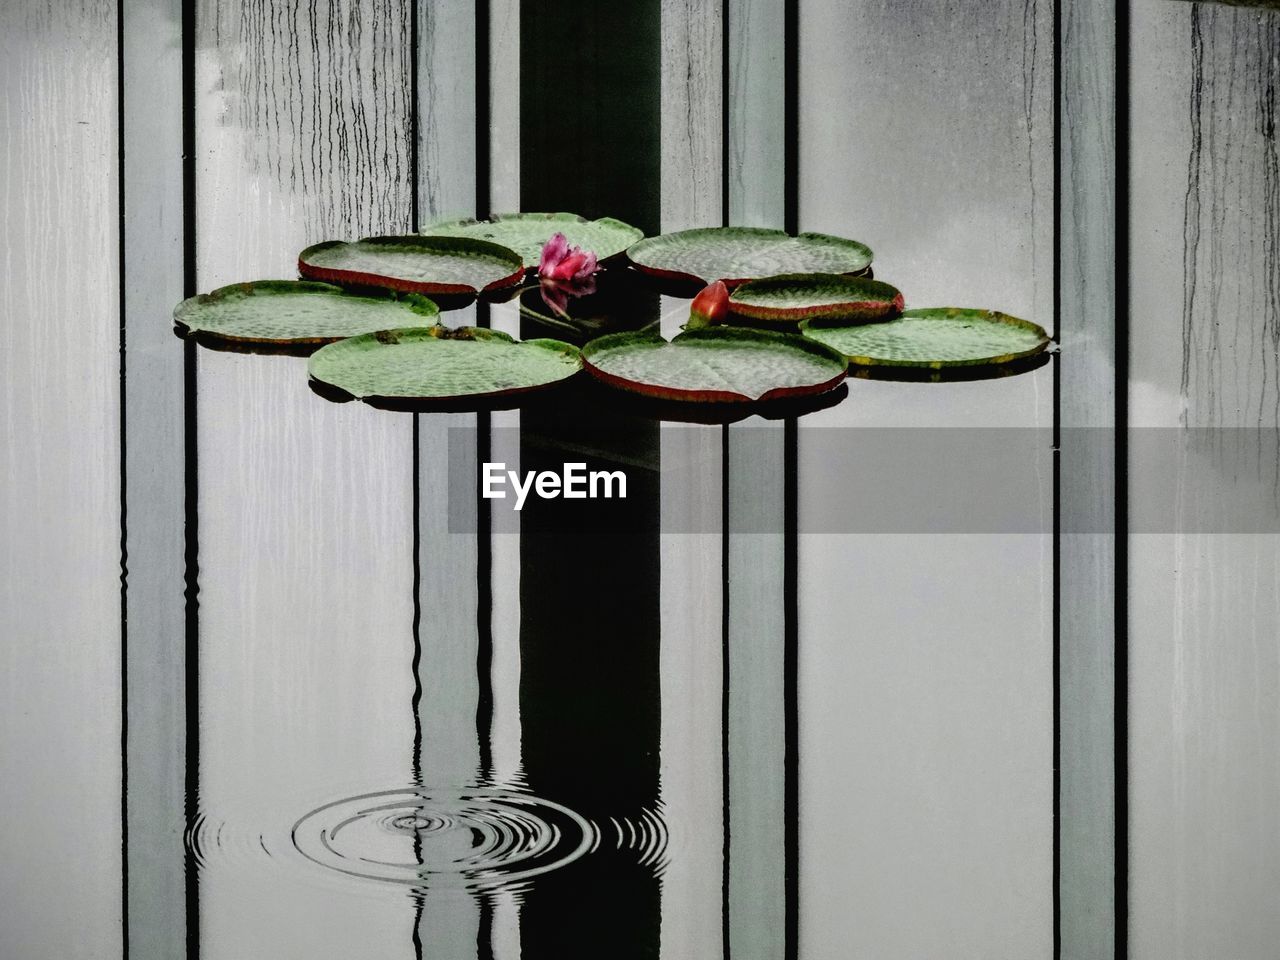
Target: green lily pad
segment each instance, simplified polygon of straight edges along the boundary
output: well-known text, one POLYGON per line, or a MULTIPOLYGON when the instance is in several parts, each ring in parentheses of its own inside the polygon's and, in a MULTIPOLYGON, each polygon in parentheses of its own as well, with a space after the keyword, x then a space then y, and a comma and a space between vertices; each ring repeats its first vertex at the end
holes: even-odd
POLYGON ((994 311, 956 308, 912 309, 887 322, 853 325, 829 326, 816 321, 803 321, 800 327, 804 335, 841 352, 855 365, 874 365, 935 368, 1000 364, 1036 355, 1045 349, 1049 340, 1043 328, 1031 322, 994 311))
POLYGON ((184 301, 174 310, 174 322, 182 333, 237 343, 319 345, 368 332, 416 323, 435 323, 439 310, 431 300, 415 294, 399 300, 391 293, 363 295, 345 292, 339 287, 317 282, 268 280, 232 284, 184 301))
POLYGON ((846 374, 847 362, 835 351, 795 335, 728 327, 712 327, 686 331, 668 342, 654 331, 612 334, 592 341, 583 348, 584 367, 601 381, 627 391, 670 400, 717 403, 764 401, 819 394, 839 386, 846 374))
POLYGON ((816 233, 807 233, 791 236, 782 231, 760 228, 722 227, 691 229, 641 240, 628 249, 627 256, 642 271, 665 279, 709 283, 722 279, 730 288, 746 281, 785 274, 808 273, 858 274, 871 265, 873 255, 871 249, 857 241, 816 233))
POLYGON ((540 339, 519 342, 499 331, 470 327, 452 329, 439 325, 431 327, 388 330, 355 337, 322 347, 309 360, 309 372, 316 381, 362 399, 443 399, 496 397, 545 388, 573 376, 582 368, 579 349, 556 340, 540 339))
POLYGON ((415 236, 368 237, 355 242, 329 241, 308 247, 299 255, 299 271, 304 278, 349 285, 387 288, 404 292, 465 295, 508 287, 523 280, 524 264, 519 254, 503 246, 474 238, 415 236))
POLYGON ((899 313, 903 310, 903 297, 898 289, 886 283, 873 279, 830 274, 792 274, 752 281, 738 286, 730 296, 729 305, 732 313, 758 321, 792 324, 805 319, 819 317, 850 322, 867 322, 884 319, 899 313))
POLYGON ((527 267, 537 267, 543 247, 556 232, 563 233, 570 245, 595 254, 600 261, 621 253, 644 236, 642 230, 610 217, 590 221, 573 213, 515 213, 494 216, 488 221, 462 220, 441 222, 425 227, 421 232, 425 235, 475 238, 500 244, 518 253, 527 267))

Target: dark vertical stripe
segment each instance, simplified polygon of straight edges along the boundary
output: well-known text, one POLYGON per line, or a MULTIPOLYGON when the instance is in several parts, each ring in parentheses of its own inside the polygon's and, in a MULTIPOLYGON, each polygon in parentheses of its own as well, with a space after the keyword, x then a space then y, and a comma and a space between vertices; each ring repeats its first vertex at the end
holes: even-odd
POLYGON ((1052 651, 1052 698, 1053 720, 1052 773, 1052 919, 1053 955, 1056 960, 1061 957, 1062 944, 1061 913, 1061 668, 1060 660, 1061 642, 1061 458, 1060 450, 1061 372, 1060 354, 1052 357, 1053 420, 1052 437, 1052 651))
POLYGON ((784 229, 791 234, 799 232, 799 164, 800 160, 799 127, 799 0, 784 0, 784 229))
POLYGON ((1051 108, 1054 136, 1053 165, 1052 169, 1053 185, 1052 217, 1053 223, 1053 275, 1052 292, 1053 314, 1053 336, 1056 341, 1061 342, 1060 318, 1061 314, 1062 210, 1061 192, 1062 182, 1062 148, 1065 142, 1062 135, 1063 60, 1062 49, 1064 6, 1061 2, 1054 4, 1053 85, 1054 92, 1051 108))
MULTIPOLYGON (((477 672, 478 692, 476 722, 480 777, 486 783, 492 774, 492 731, 493 705, 492 671, 493 651, 492 618, 492 577, 491 502, 481 495, 481 473, 476 472, 477 532, 477 672)), ((475 121, 476 125, 475 162, 475 216, 481 220, 491 215, 491 120, 490 115, 491 81, 490 77, 491 43, 490 0, 475 0, 475 121)), ((492 443, 492 415, 481 411, 477 416, 477 463, 488 461, 492 443)), ((491 325, 490 304, 481 302, 476 307, 476 326, 486 328, 491 325)), ((492 910, 482 898, 481 935, 485 937, 485 927, 492 924, 492 910)))
POLYGON ((196 257, 197 252, 196 207, 196 33, 197 25, 195 0, 184 0, 182 7, 182 68, 184 105, 182 131, 183 153, 182 163, 184 208, 183 212, 184 296, 191 297, 197 293, 196 257))
POLYGON ((490 67, 491 48, 490 37, 490 0, 475 0, 475 146, 476 178, 475 197, 476 217, 483 220, 490 215, 491 166, 490 67))
POLYGON ((799 745, 798 666, 799 613, 798 598, 798 420, 789 417, 784 426, 784 557, 783 591, 784 613, 784 793, 785 922, 784 960, 794 960, 798 957, 799 919, 799 745))
MULTIPOLYGON (((414 905, 414 918, 411 936, 414 960, 423 960, 424 954, 420 928, 423 915, 423 902, 424 894, 419 890, 415 889, 411 894, 411 899, 414 905)), ((420 849, 415 851, 420 861, 421 855, 420 849)))
MULTIPOLYGON (((413 786, 422 788, 422 753, 423 733, 420 710, 423 691, 420 671, 422 656, 422 648, 420 631, 421 621, 420 506, 420 434, 419 413, 412 413, 411 469, 412 539, 412 619, 411 624, 412 646, 411 671, 414 685, 411 700, 411 711, 414 732, 411 759, 411 770, 413 786)), ((422 960, 423 950, 420 931, 423 913, 423 894, 416 889, 411 896, 414 909, 412 928, 412 940, 415 960, 422 960)), ((413 842, 414 858, 419 865, 423 864, 422 837, 415 831, 413 842)))
POLYGON ((1115 844, 1115 953, 1117 960, 1128 957, 1128 826, 1128 489, 1127 485, 1128 447, 1129 312, 1130 308, 1129 249, 1130 129, 1129 94, 1130 11, 1127 2, 1117 7, 1115 61, 1116 187, 1114 217, 1116 234, 1115 301, 1115 498, 1115 591, 1114 718, 1115 844))
MULTIPOLYGON (((526 407, 522 414, 521 466, 526 470, 559 469, 564 460, 586 461, 588 470, 625 470, 626 500, 529 500, 521 513, 520 638, 520 703, 524 768, 532 792, 562 803, 607 829, 611 819, 634 823, 656 807, 660 780, 660 486, 657 424, 591 408, 586 397, 565 401, 569 409, 526 407)), ((591 855, 541 877, 523 896, 520 937, 524 957, 608 956, 620 960, 656 957, 660 941, 659 879, 630 846, 617 847, 606 832, 604 843, 591 855)))
MULTIPOLYGON (((184 342, 185 547, 185 764, 185 793, 184 812, 188 837, 193 837, 199 814, 199 598, 198 513, 197 374, 197 356, 194 341, 184 342)), ((199 899, 199 869, 192 842, 188 842, 185 854, 186 882, 186 930, 187 960, 197 960, 200 948, 199 899)), ((183 217, 191 221, 193 212, 188 207, 183 217)))
MULTIPOLYGON (((722 853, 721 930, 723 960, 731 960, 731 942, 730 890, 731 886, 731 841, 732 833, 730 791, 730 614, 731 592, 730 567, 730 429, 727 424, 721 427, 721 472, 722 494, 721 529, 722 598, 721 613, 722 694, 721 699, 722 853)), ((731 190, 732 20, 731 16, 732 0, 721 0, 722 33, 721 46, 721 210, 722 226, 729 226, 731 221, 731 190)))
POLYGON ((521 208, 528 210, 572 211, 589 217, 612 216, 626 221, 653 235, 660 232, 660 95, 661 5, 659 0, 612 0, 601 5, 575 0, 548 0, 520 5, 521 158, 521 208))
POLYGON ((493 942, 494 908, 493 902, 490 896, 486 894, 477 894, 479 910, 479 928, 477 934, 477 960, 494 960, 493 942))
MULTIPOLYGON (((523 470, 560 469, 565 460, 586 461, 589 469, 625 469, 629 486, 627 500, 532 500, 523 507, 521 537, 520 704, 524 768, 531 791, 563 803, 594 822, 633 821, 654 808, 660 788, 660 671, 659 428, 654 422, 602 410, 585 394, 526 408, 522 411, 521 460, 523 470)), ((568 210, 590 217, 615 216, 653 234, 660 229, 661 0, 611 0, 606 5, 574 0, 550 0, 542 4, 523 3, 520 15, 521 105, 521 207, 530 210, 568 210)), ((607 836, 595 853, 542 877, 526 892, 521 909, 521 944, 524 957, 607 956, 619 960, 656 957, 660 946, 659 879, 630 849, 618 849, 607 836)), ((657 318, 657 297, 646 297, 640 309, 657 318)), ((546 335, 526 320, 526 335, 546 335)))
MULTIPOLYGON (((1060 455, 1061 381, 1060 356, 1053 356, 1053 454, 1052 623, 1052 689, 1053 711, 1052 800, 1052 876, 1051 881, 1053 958, 1060 960, 1062 952, 1061 883, 1061 745, 1062 734, 1061 711, 1061 472, 1060 455)), ((1062 41, 1063 3, 1054 3, 1053 37, 1053 100, 1051 107, 1053 130, 1053 280, 1052 284, 1053 336, 1061 343, 1061 313, 1062 213, 1061 192, 1062 150, 1061 101, 1063 88, 1062 41)))
MULTIPOLYGON (((184 557, 185 563, 185 798, 184 811, 188 836, 192 836, 199 812, 199 608, 197 362, 195 344, 188 340, 184 345, 184 444, 185 474, 184 495, 185 529, 184 557)), ((184 297, 194 296, 197 290, 196 129, 196 39, 197 21, 195 0, 184 0, 182 7, 182 64, 183 110, 182 137, 184 297)), ((192 844, 188 843, 185 855, 186 881, 186 960, 198 960, 200 949, 199 874, 192 844)))
MULTIPOLYGON (((783 783, 784 902, 783 960, 797 960, 799 939, 799 831, 798 782, 799 766, 798 693, 798 422, 790 418, 784 425, 783 554, 783 648, 784 746, 783 783)), ((791 234, 799 232, 799 0, 783 0, 784 103, 783 126, 784 229, 791 234)))
MULTIPOLYGON (((419 63, 420 49, 419 0, 408 0, 410 11, 410 123, 411 128, 410 147, 410 172, 412 180, 410 195, 411 200, 410 229, 413 234, 420 230, 420 115, 419 92, 419 63)), ((416 455, 417 445, 415 432, 414 450, 416 455)))
MULTIPOLYGON (((599 823, 638 819, 657 804, 660 773, 660 443, 656 423, 603 410, 586 394, 559 403, 526 407, 522 413, 522 469, 560 469, 564 460, 586 461, 589 469, 625 469, 629 494, 625 500, 536 500, 525 504, 521 524, 520 702, 524 767, 531 789, 599 823)), ((530 210, 569 210, 589 217, 616 216, 652 234, 660 231, 661 0, 548 0, 522 4, 520 16, 521 104, 521 206, 530 210)), ((607 838, 593 854, 541 877, 526 893, 520 910, 523 957, 609 956, 613 960, 653 958, 660 949, 660 888, 656 873, 631 850, 616 848, 607 838)), ((658 317, 656 296, 636 308, 658 317)))
MULTIPOLYGON (((422 784, 422 751, 423 735, 420 708, 423 691, 420 670, 422 655, 421 631, 420 490, 420 425, 418 413, 413 413, 411 445, 412 580, 411 595, 412 612, 411 629, 412 647, 411 668, 414 686, 411 698, 411 712, 414 732, 411 759, 411 773, 414 786, 420 788, 422 784)), ((417 233, 421 227, 420 198, 420 143, 421 131, 419 87, 420 81, 420 0, 408 0, 410 16, 409 47, 410 79, 410 232, 417 233)), ((423 893, 416 889, 411 894, 413 909, 411 940, 415 960, 423 960, 423 945, 420 931, 423 915, 423 893)), ((421 838, 415 833, 413 844, 415 860, 422 864, 421 838)))
POLYGON ((721 208, 722 226, 730 226, 730 205, 731 191, 730 187, 731 153, 730 145, 731 91, 731 0, 721 0, 722 39, 721 46, 721 208))
POLYGON ((721 455, 722 506, 721 519, 722 607, 721 611, 722 661, 721 745, 722 749, 722 890, 721 894, 722 950, 724 960, 730 960, 730 878, 731 856, 730 758, 729 741, 730 713, 730 610, 731 590, 730 567, 730 445, 729 426, 725 424, 722 428, 721 455))
MULTIPOLYGON (((414 734, 411 761, 412 778, 415 786, 422 785, 421 753, 423 733, 419 708, 423 692, 420 671, 422 653, 421 632, 420 490, 420 422, 418 413, 413 413, 411 433, 412 583, 412 613, 411 628, 412 648, 411 667, 414 685, 411 701, 414 734)), ((410 76, 410 164, 411 190, 410 231, 416 234, 420 228, 420 142, 421 129, 419 87, 420 25, 419 0, 408 0, 410 13, 409 50, 410 76)), ((414 927, 414 940, 417 953, 421 951, 417 928, 421 913, 421 901, 415 898, 416 912, 414 927)), ((420 841, 415 837, 415 854, 421 863, 420 841)))
MULTIPOLYGON (((411 469, 412 537, 412 618, 411 625, 412 647, 411 669, 414 684, 411 702, 414 735, 411 762, 412 777, 415 786, 422 786, 422 767, 421 754, 423 738, 422 722, 419 708, 423 693, 420 670, 422 658, 421 627, 422 610, 420 592, 421 583, 420 478, 420 426, 418 413, 412 413, 411 469)), ((415 848, 419 841, 415 838, 415 848)))
MULTIPOLYGON (((494 702, 492 681, 493 641, 492 623, 493 591, 492 575, 491 502, 481 494, 481 471, 477 468, 476 478, 477 526, 477 654, 476 659, 477 685, 476 729, 478 750, 479 776, 482 782, 489 782, 493 769, 492 733, 494 702)), ((489 461, 492 445, 491 413, 477 413, 477 464, 489 461)), ((484 317, 483 327, 489 326, 488 305, 481 305, 480 310, 484 317)))
POLYGON ((128 529, 127 506, 127 408, 126 397, 127 375, 127 335, 125 126, 124 0, 118 0, 116 30, 117 54, 117 136, 118 272, 119 294, 118 298, 119 460, 120 562, 120 654, 121 726, 120 730, 121 893, 121 917, 122 957, 129 959, 129 854, 128 799, 129 773, 128 732, 129 713, 127 600, 128 596, 128 529))

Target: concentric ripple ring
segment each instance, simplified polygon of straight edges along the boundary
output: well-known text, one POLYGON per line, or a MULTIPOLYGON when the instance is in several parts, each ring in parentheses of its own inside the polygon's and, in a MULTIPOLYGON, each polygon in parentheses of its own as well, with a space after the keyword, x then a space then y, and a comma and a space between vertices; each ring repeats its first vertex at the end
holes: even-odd
POLYGON ((527 794, 483 788, 448 790, 410 788, 369 793, 331 802, 301 817, 292 828, 292 841, 298 852, 314 863, 351 876, 428 888, 441 887, 492 889, 515 884, 563 866, 587 853, 597 840, 597 829, 582 816, 562 805, 527 794))

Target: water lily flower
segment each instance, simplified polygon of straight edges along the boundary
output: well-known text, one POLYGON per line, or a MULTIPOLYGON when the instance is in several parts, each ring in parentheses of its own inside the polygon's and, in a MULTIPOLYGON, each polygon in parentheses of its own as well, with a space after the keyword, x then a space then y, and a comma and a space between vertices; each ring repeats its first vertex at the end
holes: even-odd
POLYGON ((599 268, 596 255, 591 252, 584 252, 578 247, 570 247, 563 233, 557 232, 544 245, 538 270, 542 297, 547 306, 558 315, 567 318, 569 300, 596 293, 595 274, 599 268))
POLYGON ((707 326, 723 322, 729 311, 729 292, 723 280, 718 281, 705 287, 691 302, 689 327, 693 328, 707 326))
POLYGON ((570 247, 564 233, 557 232, 544 245, 538 270, 541 279, 559 282, 586 280, 598 270, 597 256, 591 252, 585 252, 578 246, 570 247))

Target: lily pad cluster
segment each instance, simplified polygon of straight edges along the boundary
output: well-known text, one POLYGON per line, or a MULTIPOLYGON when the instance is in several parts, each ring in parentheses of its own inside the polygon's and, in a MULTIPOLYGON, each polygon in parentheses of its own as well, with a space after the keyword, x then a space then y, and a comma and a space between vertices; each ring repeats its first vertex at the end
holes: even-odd
POLYGON ((500 398, 550 387, 577 374, 582 366, 579 348, 559 340, 537 339, 521 342, 499 331, 442 324, 439 302, 460 305, 475 297, 498 297, 516 292, 549 236, 564 229, 616 246, 614 256, 642 234, 619 221, 590 221, 564 214, 509 217, 487 224, 466 221, 435 225, 422 235, 370 237, 352 242, 333 240, 309 246, 298 255, 299 280, 271 280, 240 283, 183 301, 174 312, 176 332, 210 345, 267 352, 282 350, 310 354, 309 373, 319 392, 336 399, 356 398, 383 405, 500 398), (490 236, 509 241, 513 246, 491 241, 490 236))
POLYGON ((972 377, 979 368, 1005 375, 1044 351, 1050 341, 1041 326, 996 311, 954 308, 907 309, 901 290, 872 276, 872 250, 858 241, 818 233, 787 234, 781 231, 753 228, 697 228, 638 241, 626 253, 637 271, 691 291, 702 286, 692 302, 686 332, 668 343, 651 334, 605 337, 584 347, 585 368, 598 378, 622 389, 667 399, 705 402, 760 401, 781 396, 800 396, 831 389, 840 379, 821 376, 820 363, 835 360, 859 368, 859 376, 886 375, 919 380, 921 371, 933 373, 933 378, 972 377), (826 348, 820 355, 811 350, 816 344, 826 348))
POLYGON ((566 381, 582 370, 609 387, 676 404, 748 405, 825 394, 841 385, 851 364, 863 369, 936 370, 1010 364, 1037 356, 1049 343, 1041 326, 996 311, 945 307, 907 310, 902 291, 872 275, 873 251, 861 242, 831 235, 750 228, 700 228, 645 238, 639 230, 613 218, 590 220, 568 213, 528 213, 433 224, 418 234, 329 241, 307 247, 298 257, 299 280, 266 280, 235 284, 185 301, 174 310, 176 330, 182 335, 239 349, 284 348, 309 354, 312 383, 330 395, 381 402, 480 400, 544 389, 566 381), (582 347, 557 339, 516 340, 495 330, 446 326, 438 306, 521 295, 521 314, 568 332, 582 347), (609 314, 628 315, 628 303, 640 300, 639 285, 693 298, 686 331, 669 342, 651 328, 597 336, 609 314))

